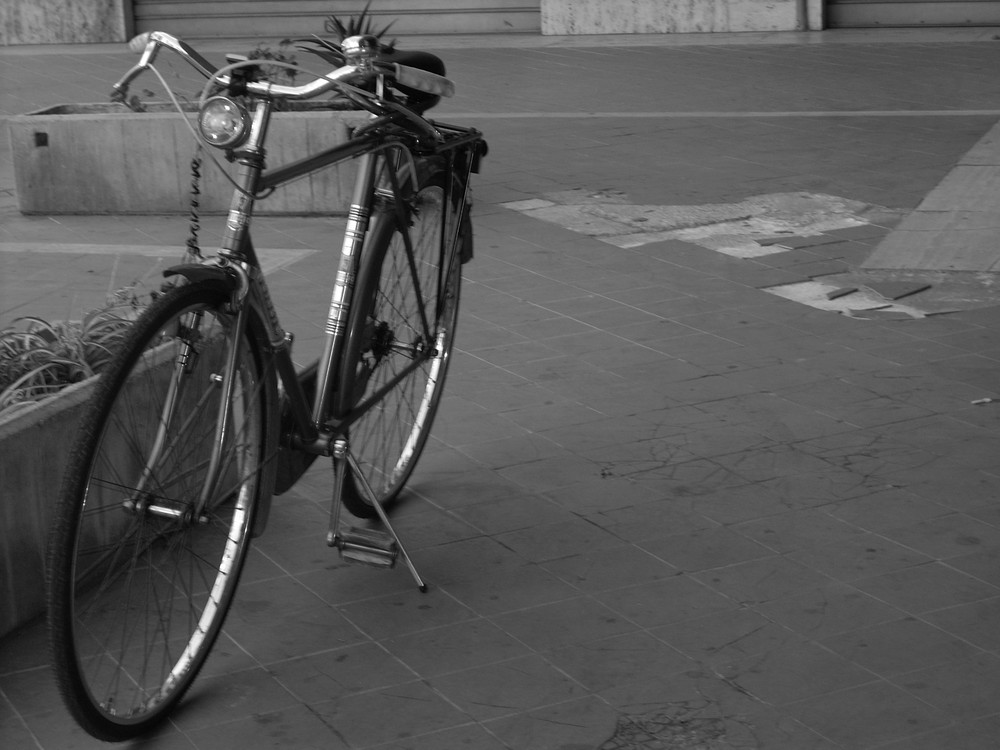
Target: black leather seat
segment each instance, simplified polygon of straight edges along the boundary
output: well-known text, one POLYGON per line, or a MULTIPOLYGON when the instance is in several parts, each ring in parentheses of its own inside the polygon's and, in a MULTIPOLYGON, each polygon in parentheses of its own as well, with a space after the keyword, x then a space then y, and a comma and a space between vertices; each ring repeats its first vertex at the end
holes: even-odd
MULTIPOLYGON (((394 49, 382 53, 381 57, 383 61, 420 69, 442 76, 446 76, 446 71, 444 63, 440 58, 431 53, 419 51, 403 51, 394 49)), ((441 98, 436 95, 427 93, 404 86, 397 86, 398 90, 407 96, 409 106, 421 113, 436 105, 441 98)))

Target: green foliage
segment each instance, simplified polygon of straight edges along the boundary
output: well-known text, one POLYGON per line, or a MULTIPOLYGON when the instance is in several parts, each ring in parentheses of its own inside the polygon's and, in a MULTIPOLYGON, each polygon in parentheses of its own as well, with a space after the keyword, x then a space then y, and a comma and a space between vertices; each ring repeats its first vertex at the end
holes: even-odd
POLYGON ((298 49, 315 55, 332 65, 339 66, 345 64, 345 58, 341 51, 341 43, 350 36, 366 35, 377 37, 383 52, 391 52, 395 47, 396 39, 386 42, 382 39, 395 22, 393 21, 381 27, 377 27, 369 13, 371 1, 368 1, 359 16, 350 16, 345 21, 335 15, 328 16, 324 22, 324 31, 332 36, 332 39, 324 39, 318 36, 286 40, 282 44, 293 43, 298 45, 298 49))
POLYGON ((290 85, 294 85, 297 72, 292 66, 298 66, 294 55, 290 50, 292 44, 291 40, 286 39, 281 42, 276 49, 260 44, 248 54, 248 59, 265 61, 260 65, 262 76, 277 83, 290 85), (280 65, 266 64, 269 60, 284 64, 280 65))
POLYGON ((137 299, 130 293, 117 293, 106 307, 90 312, 79 322, 49 322, 36 317, 20 317, 0 331, 0 417, 4 417, 57 393, 68 386, 97 374, 106 367, 139 312, 137 299))
MULTIPOLYGON (((331 14, 324 20, 324 29, 326 33, 334 35, 337 42, 341 42, 349 36, 366 35, 374 36, 380 39, 387 33, 394 23, 390 22, 380 29, 376 27, 372 19, 369 15, 371 0, 369 0, 366 4, 360 15, 349 17, 346 23, 336 16, 331 14)), ((388 46, 392 47, 396 41, 392 41, 388 46)))

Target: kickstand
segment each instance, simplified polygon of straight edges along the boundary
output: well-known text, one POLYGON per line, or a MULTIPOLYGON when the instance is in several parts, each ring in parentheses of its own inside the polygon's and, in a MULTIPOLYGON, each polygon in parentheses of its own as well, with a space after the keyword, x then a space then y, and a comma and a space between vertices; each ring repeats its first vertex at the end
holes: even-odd
POLYGON ((427 586, 422 580, 404 546, 398 536, 356 460, 350 452, 345 440, 337 440, 334 445, 333 457, 337 465, 336 489, 340 489, 348 466, 372 506, 391 540, 385 545, 375 538, 380 533, 375 530, 354 529, 343 536, 339 531, 339 493, 335 494, 337 511, 331 520, 331 529, 327 539, 331 545, 339 548, 342 556, 362 562, 378 565, 391 567, 397 552, 402 558, 421 592, 427 592, 427 586))

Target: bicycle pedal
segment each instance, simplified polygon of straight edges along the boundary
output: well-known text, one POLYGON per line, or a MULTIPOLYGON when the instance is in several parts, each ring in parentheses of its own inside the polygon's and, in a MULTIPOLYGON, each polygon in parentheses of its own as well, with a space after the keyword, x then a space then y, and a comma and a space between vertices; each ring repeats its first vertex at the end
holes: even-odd
POLYGON ((394 566, 399 553, 398 546, 391 535, 376 529, 352 528, 337 536, 335 544, 339 550, 342 559, 383 568, 390 568, 394 566))

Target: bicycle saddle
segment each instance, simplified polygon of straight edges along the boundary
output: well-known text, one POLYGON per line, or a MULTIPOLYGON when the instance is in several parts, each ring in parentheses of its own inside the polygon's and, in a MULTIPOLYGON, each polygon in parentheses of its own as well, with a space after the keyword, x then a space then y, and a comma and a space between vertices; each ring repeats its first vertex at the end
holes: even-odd
MULTIPOLYGON (((446 72, 444 62, 434 54, 421 51, 403 51, 392 49, 382 53, 381 57, 383 61, 420 69, 442 76, 446 76, 446 72)), ((407 96, 409 105, 420 114, 424 112, 437 104, 441 97, 423 92, 404 86, 396 86, 398 90, 407 96)))

